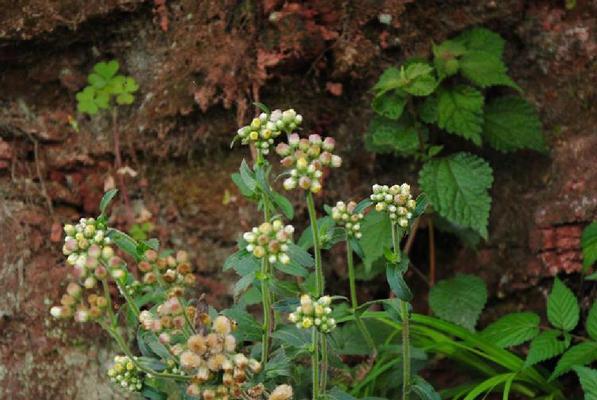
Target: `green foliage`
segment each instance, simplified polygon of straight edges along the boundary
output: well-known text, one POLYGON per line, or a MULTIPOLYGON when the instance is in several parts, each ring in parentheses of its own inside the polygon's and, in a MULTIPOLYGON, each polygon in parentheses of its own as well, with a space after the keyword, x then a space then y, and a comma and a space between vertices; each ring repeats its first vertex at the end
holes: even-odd
POLYGON ((584 392, 585 392, 585 400, 593 400, 597 399, 597 370, 585 367, 575 367, 574 370, 577 374, 584 392))
POLYGON ((474 331, 477 321, 484 307, 487 300, 487 289, 483 280, 475 276, 469 275, 457 275, 456 277, 438 282, 431 290, 429 294, 429 303, 433 313, 441 318, 459 325, 472 331, 474 331))
POLYGON ((595 221, 586 227, 583 231, 581 238, 581 244, 583 256, 583 265, 584 269, 587 269, 593 265, 597 260, 597 222, 595 221))
POLYGON ((363 236, 362 240, 360 242, 364 255, 363 261, 366 269, 370 270, 374 262, 384 255, 384 249, 389 247, 391 244, 391 223, 385 214, 373 210, 366 215, 361 224, 361 229, 363 236))
POLYGON ((575 328, 578 323, 580 310, 576 298, 570 289, 565 286, 558 278, 556 278, 551 292, 548 298, 547 305, 547 314, 549 322, 555 327, 566 331, 570 331, 575 328))
POLYGON ((528 355, 525 364, 526 366, 530 366, 551 358, 563 353, 570 344, 570 338, 568 337, 561 338, 561 332, 550 330, 541 333, 531 342, 528 355))
POLYGON ((488 191, 492 185, 491 168, 475 156, 438 156, 444 147, 442 133, 457 135, 480 147, 485 142, 500 152, 507 152, 528 149, 544 152, 546 148, 537 113, 527 101, 516 95, 494 96, 486 91, 492 86, 501 86, 508 90, 522 91, 509 76, 503 58, 505 42, 497 33, 477 26, 432 47, 432 63, 418 59, 408 59, 400 66, 386 69, 372 89, 374 95, 372 107, 376 114, 369 127, 365 140, 367 150, 379 153, 390 153, 424 161, 419 183, 428 194, 435 211, 452 223, 463 228, 471 228, 487 239, 488 232, 487 225, 491 203, 488 191), (464 175, 450 175, 453 166, 461 171, 464 175), (472 168, 474 172, 465 173, 462 169, 472 168), (443 194, 444 185, 449 194, 443 194), (480 182, 475 182, 478 173, 480 182))
POLYGON ((471 228, 477 232, 483 237, 487 238, 487 225, 491 204, 491 200, 488 191, 493 181, 492 170, 488 163, 479 157, 468 153, 457 153, 450 156, 428 161, 421 170, 419 180, 422 190, 426 193, 435 210, 443 217, 464 228, 471 228))
POLYGON ((597 342, 592 341, 588 341, 573 346, 564 353, 558 362, 550 378, 552 380, 569 371, 574 367, 579 366, 584 366, 592 363, 597 360, 597 342))
POLYGON ((489 342, 501 347, 509 347, 519 345, 531 340, 539 334, 539 330, 540 318, 537 314, 528 312, 520 312, 506 315, 493 323, 483 330, 482 337, 489 342))
POLYGON ((77 103, 77 108, 79 112, 94 115, 99 111, 110 108, 113 97, 117 105, 129 105, 133 103, 135 98, 134 93, 140 88, 134 78, 118 74, 119 64, 116 60, 98 62, 93 68, 93 70, 88 76, 88 85, 76 94, 77 103))

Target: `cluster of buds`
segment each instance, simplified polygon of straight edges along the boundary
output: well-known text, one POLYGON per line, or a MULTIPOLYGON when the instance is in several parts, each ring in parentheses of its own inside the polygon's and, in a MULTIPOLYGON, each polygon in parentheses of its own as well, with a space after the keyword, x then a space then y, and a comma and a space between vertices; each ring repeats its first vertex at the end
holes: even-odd
POLYGON ((142 386, 142 380, 140 371, 129 357, 125 356, 117 356, 114 358, 115 364, 108 371, 108 375, 111 381, 132 392, 137 392, 141 390, 142 386))
POLYGON ((340 200, 332 210, 332 219, 340 226, 345 227, 348 236, 352 236, 358 239, 360 239, 362 235, 360 231, 360 222, 364 217, 363 213, 356 213, 355 210, 357 203, 351 200, 348 204, 346 204, 340 200))
POLYGON ((302 122, 302 115, 296 113, 294 109, 290 109, 282 112, 281 110, 275 110, 270 114, 262 113, 257 117, 253 119, 250 125, 239 128, 237 132, 237 137, 240 138, 242 144, 248 144, 253 143, 260 152, 265 155, 269 153, 269 151, 274 142, 274 139, 279 136, 282 132, 291 132, 297 128, 302 122))
POLYGON ((249 375, 259 373, 262 367, 257 360, 248 358, 242 353, 236 353, 236 341, 232 333, 234 325, 232 321, 224 316, 218 316, 213 322, 206 335, 196 334, 190 337, 186 343, 186 349, 174 349, 175 353, 181 351, 179 355, 181 368, 193 376, 191 383, 187 388, 187 395, 194 397, 200 397, 204 400, 218 400, 237 399, 243 397, 243 385, 249 380, 249 375))
POLYGON ((264 222, 259 227, 255 227, 250 231, 244 233, 243 237, 247 243, 246 250, 252 253, 255 257, 260 259, 266 256, 270 263, 279 262, 283 264, 287 264, 291 261, 287 253, 289 244, 292 242, 292 237, 294 230, 293 225, 284 225, 281 220, 276 219, 271 222, 264 222))
POLYGON ((91 320, 96 320, 104 315, 109 303, 107 298, 93 293, 88 295, 86 303, 83 294, 83 288, 78 284, 74 282, 70 282, 67 287, 66 292, 61 299, 61 306, 53 306, 50 310, 50 314, 56 318, 68 318, 73 317, 76 322, 87 322, 91 320))
POLYGON ((375 209, 379 212, 387 211, 392 222, 397 224, 403 228, 407 227, 409 221, 416 206, 416 202, 413 198, 408 184, 405 183, 401 185, 394 185, 390 187, 386 185, 372 185, 373 194, 369 197, 375 204, 375 209))
POLYGON ((143 261, 138 264, 139 271, 143 274, 142 279, 143 283, 147 285, 154 285, 160 279, 167 284, 172 285, 177 285, 190 286, 194 285, 197 277, 192 273, 193 269, 189 261, 188 253, 184 251, 178 251, 175 256, 160 257, 156 251, 150 249, 145 252, 143 261))
POLYGON ((152 314, 152 312, 144 309, 139 316, 139 321, 143 328, 159 334, 159 341, 168 346, 172 339, 172 334, 183 329, 187 319, 190 321, 194 321, 197 311, 195 307, 191 306, 184 307, 177 297, 171 297, 156 308, 157 315, 152 314))
POLYGON ((62 249, 65 256, 67 256, 67 264, 72 265, 74 269, 74 276, 81 281, 85 288, 90 289, 96 287, 98 280, 106 279, 108 271, 106 265, 111 269, 120 270, 122 260, 114 255, 114 251, 111 245, 111 240, 107 236, 106 230, 93 218, 81 218, 77 225, 67 224, 64 226, 65 238, 64 244, 62 249))
POLYGON ((288 136, 288 143, 279 143, 275 151, 283 158, 281 161, 282 165, 289 169, 290 177, 284 180, 283 185, 286 190, 291 190, 297 187, 316 193, 320 191, 322 186, 323 167, 329 167, 337 168, 341 166, 342 160, 338 155, 333 154, 335 146, 334 138, 328 137, 322 140, 321 136, 317 134, 309 135, 309 139, 303 138, 301 139, 298 134, 294 133, 288 136))
POLYGON ((295 323, 298 329, 307 329, 314 327, 324 333, 330 333, 336 326, 336 321, 331 316, 332 311, 331 306, 331 296, 324 296, 315 301, 307 294, 303 294, 300 299, 300 306, 297 307, 295 312, 291 313, 289 317, 290 322, 295 323))

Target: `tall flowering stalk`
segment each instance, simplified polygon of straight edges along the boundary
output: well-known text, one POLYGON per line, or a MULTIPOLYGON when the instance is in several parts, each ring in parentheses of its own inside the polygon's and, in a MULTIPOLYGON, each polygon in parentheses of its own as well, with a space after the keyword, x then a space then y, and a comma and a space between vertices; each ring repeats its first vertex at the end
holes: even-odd
MULTIPOLYGON (((376 211, 381 212, 386 212, 390 218, 391 224, 394 265, 400 265, 401 258, 400 243, 405 227, 407 228, 415 210, 416 202, 412 197, 409 184, 405 184, 399 185, 394 185, 390 187, 383 185, 373 185, 370 199, 374 202, 376 211)), ((403 400, 410 399, 411 385, 410 335, 410 321, 409 305, 407 301, 399 298, 399 305, 402 324, 402 351, 403 373, 403 390, 402 396, 403 400)), ((402 276, 406 273, 407 265, 401 272, 402 276)))

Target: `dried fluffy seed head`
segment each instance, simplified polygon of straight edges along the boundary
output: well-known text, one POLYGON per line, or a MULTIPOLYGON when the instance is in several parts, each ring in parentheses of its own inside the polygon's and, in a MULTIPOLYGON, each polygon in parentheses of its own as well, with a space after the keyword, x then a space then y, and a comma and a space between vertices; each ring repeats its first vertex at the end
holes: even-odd
POLYGON ((214 320, 213 325, 213 330, 218 333, 222 335, 226 335, 230 333, 232 328, 231 329, 231 324, 229 319, 227 317, 223 316, 219 316, 214 320))
POLYGON ((180 364, 182 368, 187 369, 193 369, 198 368, 201 364, 202 360, 200 356, 196 354, 191 351, 184 351, 180 356, 180 364))
POLYGON ((201 335, 193 335, 188 339, 187 344, 188 348, 195 353, 200 355, 204 354, 207 348, 205 338, 201 335))
POLYGON ((268 400, 288 400, 292 398, 293 394, 293 390, 291 386, 286 384, 284 384, 276 387, 272 392, 268 398, 268 400))

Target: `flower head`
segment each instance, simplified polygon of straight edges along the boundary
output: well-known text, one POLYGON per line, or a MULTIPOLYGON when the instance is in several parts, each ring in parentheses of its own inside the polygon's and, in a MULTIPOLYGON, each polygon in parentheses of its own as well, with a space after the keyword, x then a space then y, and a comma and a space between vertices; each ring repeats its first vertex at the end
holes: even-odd
POLYGON ((329 137, 322 139, 320 135, 316 134, 311 134, 308 138, 300 138, 298 134, 294 133, 288 136, 288 143, 280 143, 276 148, 276 152, 282 157, 281 164, 289 169, 290 176, 283 181, 283 187, 287 190, 295 189, 296 187, 316 193, 320 191, 322 187, 323 170, 327 167, 337 168, 341 166, 342 160, 338 155, 333 154, 335 143, 334 139, 329 137))
POLYGON ((394 185, 390 187, 386 185, 373 185, 372 190, 373 192, 369 198, 375 203, 375 209, 379 212, 387 212, 392 222, 397 223, 401 228, 407 228, 409 221, 416 206, 416 202, 413 198, 408 184, 405 183, 401 185, 394 185))
POLYGON ((352 201, 347 204, 341 201, 340 200, 332 210, 332 217, 337 224, 345 228, 348 235, 360 239, 362 235, 360 231, 360 223, 364 216, 362 213, 355 212, 357 204, 356 202, 352 201))
POLYGON ((257 258, 267 257, 270 263, 279 262, 283 264, 287 264, 291 261, 287 253, 289 244, 291 245, 294 228, 292 225, 284 225, 280 219, 276 219, 271 222, 265 222, 258 227, 254 227, 251 231, 244 233, 243 238, 247 243, 246 250, 250 252, 257 258))
POLYGON ((254 144, 259 151, 264 155, 268 154, 274 143, 274 139, 278 137, 283 132, 289 133, 298 128, 302 122, 302 116, 293 109, 283 111, 275 110, 270 114, 262 113, 251 121, 251 123, 238 129, 236 137, 240 139, 242 144, 254 144))
POLYGON ((139 371, 134 362, 128 356, 116 356, 114 359, 114 365, 108 371, 108 375, 111 381, 132 392, 137 392, 142 390, 142 378, 141 371, 139 371))
POLYGON ((293 313, 289 314, 289 321, 295 324, 300 329, 307 329, 314 327, 321 332, 325 333, 329 333, 336 327, 336 323, 335 319, 331 317, 332 312, 330 296, 323 296, 316 300, 312 299, 310 295, 305 294, 300 297, 300 304, 293 313))

